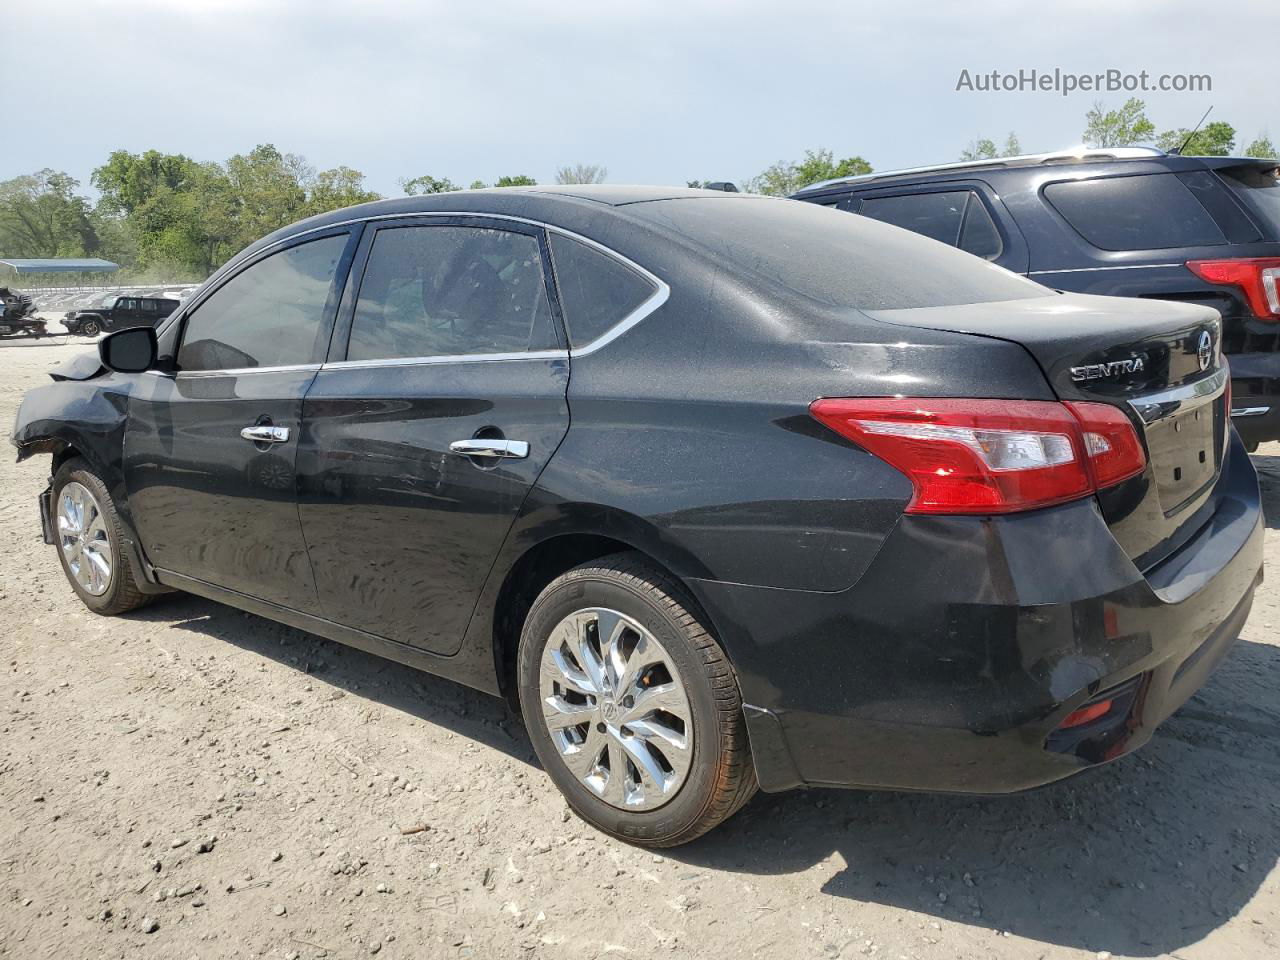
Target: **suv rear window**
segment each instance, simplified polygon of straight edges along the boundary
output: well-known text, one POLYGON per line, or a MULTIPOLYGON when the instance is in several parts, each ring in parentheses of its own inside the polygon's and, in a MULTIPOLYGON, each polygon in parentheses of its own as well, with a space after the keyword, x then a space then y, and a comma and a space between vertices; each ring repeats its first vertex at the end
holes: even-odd
POLYGON ((1280 167, 1234 167, 1219 171, 1227 185, 1242 199, 1271 239, 1280 239, 1280 167))
POLYGON ((1174 174, 1150 174, 1134 176, 1059 182, 1045 186, 1044 193, 1049 202, 1086 241, 1100 249, 1120 251, 1161 249, 1190 246, 1222 245, 1227 240, 1211 216, 1181 181, 1174 174))
POLYGON ((636 204, 628 210, 691 239, 710 254, 722 256, 734 269, 747 268, 768 282, 825 305, 871 310, 929 307, 1014 300, 1052 295, 1047 288, 1011 272, 911 232, 807 202, 746 196, 711 199, 683 199, 636 204))

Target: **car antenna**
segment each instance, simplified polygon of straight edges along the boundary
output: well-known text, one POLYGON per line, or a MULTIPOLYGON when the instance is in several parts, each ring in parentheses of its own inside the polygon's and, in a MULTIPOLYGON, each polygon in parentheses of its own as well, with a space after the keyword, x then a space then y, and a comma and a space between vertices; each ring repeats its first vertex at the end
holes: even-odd
POLYGON ((1192 139, 1199 130, 1207 117, 1214 107, 1211 105, 1205 112, 1200 120, 1180 146, 1174 150, 1169 152, 1173 155, 1182 155, 1184 151, 1190 143, 1192 139))

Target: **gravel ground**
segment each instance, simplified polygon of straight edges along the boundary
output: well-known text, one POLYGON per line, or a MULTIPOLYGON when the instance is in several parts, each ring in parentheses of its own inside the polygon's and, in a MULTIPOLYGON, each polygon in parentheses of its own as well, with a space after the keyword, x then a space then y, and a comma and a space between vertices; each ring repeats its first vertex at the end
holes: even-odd
MULTIPOLYGON (((19 464, 0 461, 0 637, 0 957, 598 957, 719 957, 1042 958, 1097 957, 1259 958, 1280 956, 1280 654, 1276 584, 1263 586, 1239 646, 1213 679, 1139 754, 1044 790, 1013 797, 982 799, 828 791, 758 797, 722 829, 661 857, 604 838, 573 817, 538 767, 520 723, 501 703, 465 688, 207 601, 178 595, 123 619, 96 618, 73 597, 51 548, 41 545, 34 501, 49 470, 44 457, 19 464)), ((21 394, 82 345, 0 348, 0 422, 7 432, 21 394)), ((1274 565, 1280 543, 1279 443, 1257 457, 1269 500, 1268 556, 1274 565)))

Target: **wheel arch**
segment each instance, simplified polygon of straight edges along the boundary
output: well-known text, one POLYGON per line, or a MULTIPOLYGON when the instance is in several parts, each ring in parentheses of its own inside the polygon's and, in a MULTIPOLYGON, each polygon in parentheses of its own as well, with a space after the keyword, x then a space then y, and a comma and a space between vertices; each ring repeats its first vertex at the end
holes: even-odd
MULTIPOLYGON (((515 667, 520 635, 527 612, 538 595, 552 580, 582 563, 623 552, 638 554, 653 566, 681 583, 691 574, 689 559, 679 556, 679 551, 664 549, 661 543, 643 535, 643 522, 636 518, 611 517, 615 522, 606 522, 596 507, 597 523, 568 530, 549 530, 538 538, 522 538, 519 546, 513 550, 501 576, 491 576, 498 584, 488 605, 480 608, 488 611, 487 641, 491 644, 494 667, 500 692, 514 710, 519 711, 518 685, 515 681, 515 667)), ((696 608, 695 612, 715 634, 715 624, 689 590, 686 597, 696 608)))

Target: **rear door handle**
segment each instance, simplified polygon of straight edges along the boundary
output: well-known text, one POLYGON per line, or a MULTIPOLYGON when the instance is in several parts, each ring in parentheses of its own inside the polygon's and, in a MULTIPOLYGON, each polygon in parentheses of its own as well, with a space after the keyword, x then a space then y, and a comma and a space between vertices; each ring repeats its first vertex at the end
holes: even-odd
POLYGON ((243 428, 240 432, 241 437, 254 442, 283 443, 288 441, 290 433, 289 428, 263 424, 243 428))
POLYGON ((503 439, 489 439, 478 438, 474 439, 461 440, 450 443, 449 451, 464 456, 486 458, 527 458, 529 451, 529 444, 523 441, 503 439))

